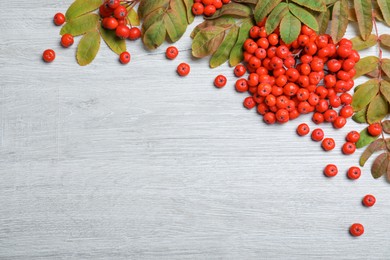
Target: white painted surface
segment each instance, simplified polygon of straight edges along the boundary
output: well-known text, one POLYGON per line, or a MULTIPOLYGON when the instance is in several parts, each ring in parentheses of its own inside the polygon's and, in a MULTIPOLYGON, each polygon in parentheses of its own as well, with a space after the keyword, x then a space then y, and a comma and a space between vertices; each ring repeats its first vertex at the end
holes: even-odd
POLYGON ((79 67, 74 59, 75 48, 65 50, 59 46, 58 27, 52 25, 51 18, 58 11, 64 12, 72 1, 47 2, 23 0, 2 5, 0 31, 0 121, 0 259, 315 259, 390 259, 390 184, 383 180, 372 180, 367 166, 359 181, 350 181, 345 176, 346 168, 356 164, 361 150, 353 156, 341 156, 340 149, 344 136, 350 130, 363 128, 350 121, 344 129, 336 131, 325 124, 326 135, 336 138, 337 149, 328 153, 323 152, 318 143, 296 136, 295 129, 300 122, 311 122, 308 115, 285 125, 266 126, 255 111, 246 111, 241 105, 244 95, 234 92, 232 72, 226 65, 210 71, 205 60, 191 60, 189 34, 175 45, 182 51, 176 60, 168 62, 163 55, 166 45, 154 52, 144 51, 139 41, 128 45, 133 61, 125 67, 118 64, 116 56, 103 44, 96 60, 88 67, 79 67), (356 221, 366 226, 366 234, 356 240, 348 234, 348 227, 356 221), (339 165, 340 174, 333 179, 326 179, 321 172, 327 162, 339 165), (180 79, 175 72, 176 65, 182 61, 190 62, 192 70, 190 76, 180 79), (55 48, 58 58, 51 64, 44 64, 39 57, 45 48, 55 48), (223 89, 215 89, 212 85, 213 77, 222 72, 229 77, 229 85, 223 89), (368 192, 377 196, 377 205, 370 209, 360 206, 361 198, 368 192))

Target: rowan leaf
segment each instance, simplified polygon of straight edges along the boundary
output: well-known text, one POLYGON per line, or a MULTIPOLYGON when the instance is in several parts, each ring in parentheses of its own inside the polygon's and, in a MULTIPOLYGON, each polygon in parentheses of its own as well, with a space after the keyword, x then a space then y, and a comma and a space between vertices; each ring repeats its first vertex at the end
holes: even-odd
POLYGON ((390 120, 385 120, 380 124, 382 124, 382 128, 385 133, 390 134, 390 120))
POLYGON ((354 111, 358 111, 362 109, 369 104, 374 97, 378 94, 379 90, 379 83, 377 79, 371 79, 365 83, 360 85, 356 92, 354 93, 352 102, 352 106, 354 110, 354 111))
POLYGON ((170 8, 166 10, 164 16, 163 14, 163 19, 167 33, 167 34, 169 38, 172 42, 175 42, 181 38, 181 37, 185 32, 188 24, 187 23, 187 18, 186 9, 184 4, 182 0, 171 0, 170 4, 170 8))
POLYGON ((387 153, 383 153, 379 155, 374 161, 371 168, 371 172, 372 176, 376 179, 381 177, 386 171, 387 173, 387 167, 389 162, 388 158, 387 153))
POLYGON ((380 83, 380 91, 384 97, 389 103, 390 101, 390 83, 388 81, 382 80, 380 83))
POLYGON ((162 20, 165 12, 163 8, 158 8, 143 18, 142 27, 143 31, 145 32, 154 24, 162 20))
POLYGON ((387 0, 378 0, 377 3, 380 9, 382 16, 383 14, 383 18, 388 26, 389 24, 390 26, 390 2, 387 0))
POLYGON ((232 3, 224 5, 219 9, 215 12, 215 14, 211 16, 206 18, 207 19, 213 19, 226 15, 228 15, 232 17, 241 18, 245 18, 249 17, 252 13, 252 9, 249 6, 242 4, 232 2, 232 3))
POLYGON ((100 35, 99 33, 96 29, 95 31, 91 31, 85 34, 81 39, 78 45, 76 54, 76 58, 79 65, 84 66, 89 64, 93 61, 97 54, 99 50, 100 46, 100 35))
POLYGON ((331 5, 337 2, 338 1, 340 0, 325 0, 325 4, 328 6, 329 5, 331 5))
POLYGON ((93 11, 99 8, 100 5, 102 5, 102 1, 100 0, 75 0, 70 6, 66 12, 65 16, 67 21, 67 22, 80 16, 93 11))
POLYGON ((144 33, 142 37, 143 42, 145 46, 149 49, 155 49, 163 43, 166 37, 166 29, 162 20, 159 20, 148 28, 144 33))
POLYGON ((374 153, 385 149, 386 147, 386 143, 385 145, 384 139, 380 138, 381 139, 378 139, 369 144, 362 154, 359 160, 359 165, 363 167, 367 161, 374 153))
POLYGON ((379 39, 380 39, 381 44, 385 46, 386 47, 390 47, 390 35, 388 34, 382 34, 379 39))
POLYGON ((257 22, 262 21, 278 4, 282 1, 280 0, 263 0, 258 2, 254 10, 254 17, 256 21, 257 22))
POLYGON ((119 55, 123 52, 126 51, 126 44, 125 39, 122 39, 116 36, 116 34, 114 30, 108 30, 100 26, 99 29, 100 34, 104 41, 110 49, 114 52, 119 55))
POLYGON ((352 118, 356 123, 367 123, 366 114, 367 116, 367 111, 368 107, 367 106, 365 107, 361 110, 356 112, 355 113, 352 118))
POLYGON ((326 12, 317 12, 317 15, 315 15, 317 20, 317 22, 319 26, 319 31, 318 29, 319 34, 325 34, 327 30, 330 18, 330 11, 328 8, 326 12))
POLYGON ((191 0, 183 0, 184 6, 185 4, 186 10, 187 20, 188 24, 191 24, 194 20, 194 15, 192 11, 192 9, 193 1, 191 0))
POLYGON ((325 2, 322 0, 291 0, 291 1, 296 3, 307 8, 312 10, 321 12, 325 12, 327 9, 325 2))
POLYGON ((384 18, 381 11, 377 1, 372 1, 373 9, 373 16, 374 16, 376 20, 383 22, 384 20, 384 18))
POLYGON ((282 40, 287 44, 289 44, 293 42, 298 37, 300 33, 301 23, 298 19, 289 12, 282 18, 280 25, 280 32, 282 40))
POLYGON ((351 40, 353 44, 353 49, 357 50, 358 51, 366 49, 376 45, 377 43, 378 38, 377 37, 375 34, 371 34, 368 38, 367 40, 363 40, 360 36, 357 36, 349 40, 351 40))
POLYGON ((386 173, 387 171, 387 181, 390 182, 390 160, 389 163, 388 162, 386 173))
POLYGON ((239 3, 252 4, 254 5, 258 3, 259 0, 233 0, 233 2, 239 3))
POLYGON ((367 114, 367 120, 369 124, 380 122, 388 113, 388 101, 380 94, 379 94, 373 98, 368 107, 367 114))
POLYGON ((378 68, 379 58, 375 56, 370 56, 360 59, 360 61, 356 63, 355 67, 356 73, 354 77, 355 79, 374 70, 378 68))
POLYGON ((349 8, 348 11, 348 20, 350 21, 357 22, 357 20, 356 13, 354 8, 349 8))
POLYGON ((366 126, 366 128, 361 131, 360 133, 360 137, 358 141, 357 143, 356 141, 356 146, 357 148, 361 148, 367 145, 368 145, 374 141, 378 138, 378 136, 374 137, 369 134, 366 126))
POLYGON ((210 67, 213 68, 217 67, 226 62, 229 58, 232 49, 236 42, 238 35, 239 30, 238 26, 234 25, 227 34, 225 38, 217 50, 212 56, 210 60, 210 67))
POLYGON ((224 37, 226 29, 222 27, 218 26, 211 26, 200 30, 200 32, 196 34, 196 35, 193 40, 192 45, 192 54, 194 57, 201 58, 205 57, 205 56, 213 54, 217 49, 221 43, 224 37))
POLYGON ((145 18, 146 16, 160 8, 165 9, 167 9, 169 6, 169 0, 155 0, 151 1, 141 1, 138 8, 138 12, 141 18, 145 18))
POLYGON ((135 8, 130 8, 129 10, 128 8, 128 13, 126 19, 129 25, 130 24, 132 26, 139 26, 140 24, 140 20, 138 14, 134 9, 135 8))
POLYGON ((383 58, 381 62, 381 68, 387 76, 390 76, 390 59, 386 58, 383 58))
POLYGON ((243 21, 240 27, 239 32, 236 43, 235 44, 230 54, 229 61, 230 66, 234 66, 241 62, 243 58, 243 44, 248 37, 249 31, 252 26, 253 26, 253 22, 252 19, 248 18, 244 20, 243 21))
POLYGON ((228 28, 232 27, 235 23, 235 19, 230 17, 222 17, 212 20, 205 20, 201 23, 196 26, 193 30, 190 36, 193 39, 200 30, 207 27, 212 26, 218 26, 226 28, 228 28))
POLYGON ((333 7, 332 15, 332 19, 330 31, 330 34, 332 38, 335 42, 339 42, 341 40, 345 33, 348 25, 348 4, 347 0, 342 0, 337 2, 336 2, 333 7))
POLYGON ((67 33, 72 35, 73 36, 78 36, 86 33, 90 31, 95 30, 98 28, 99 20, 99 16, 96 14, 91 14, 86 14, 84 15, 67 22, 61 29, 60 34, 62 35, 67 34, 67 33))
POLYGON ((289 3, 288 5, 290 10, 292 14, 302 22, 315 31, 319 31, 319 27, 317 21, 313 15, 309 12, 301 7, 293 3, 289 3))
POLYGON ((354 0, 354 5, 360 34, 365 41, 368 38, 371 33, 373 28, 372 17, 372 7, 371 0, 354 0))
POLYGON ((267 34, 271 34, 278 26, 283 17, 288 13, 288 4, 282 2, 274 8, 267 18, 265 26, 267 34))

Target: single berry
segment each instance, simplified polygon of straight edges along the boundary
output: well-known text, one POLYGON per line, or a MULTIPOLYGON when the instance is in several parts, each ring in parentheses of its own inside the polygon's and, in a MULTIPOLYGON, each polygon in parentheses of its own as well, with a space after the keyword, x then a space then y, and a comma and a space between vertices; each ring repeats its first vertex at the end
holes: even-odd
POLYGON ((187 76, 190 72, 190 66, 186 63, 182 63, 178 65, 177 69, 177 73, 181 76, 187 76))
POLYGON ((74 42, 74 39, 72 35, 70 34, 64 34, 61 38, 61 45, 66 48, 70 47, 74 42))
POLYGON ((356 149, 356 145, 355 144, 350 142, 347 142, 343 144, 342 148, 342 152, 347 155, 353 154, 354 153, 356 149))
POLYGON ((299 125, 298 124, 297 131, 296 129, 298 135, 303 136, 307 135, 310 131, 310 129, 308 125, 304 123, 303 123, 299 125))
POLYGON ((355 143, 359 140, 360 136, 360 134, 356 131, 352 131, 348 133, 346 137, 346 141, 353 143, 355 143))
POLYGON ((349 168, 347 173, 347 177, 352 180, 354 180, 360 178, 361 174, 361 169, 359 167, 353 166, 349 168))
POLYGON ((127 11, 126 7, 119 5, 114 11, 114 17, 118 19, 124 19, 127 15, 128 11, 127 11))
POLYGON ((240 77, 244 75, 246 73, 246 69, 244 65, 240 64, 236 65, 236 66, 234 70, 234 73, 236 77, 240 77))
POLYGON ((316 130, 315 128, 312 132, 311 137, 313 141, 321 141, 324 137, 324 133, 322 129, 318 128, 316 130))
POLYGON ((382 130, 381 124, 379 123, 376 123, 369 125, 367 129, 369 134, 372 136, 379 136, 381 134, 382 130))
POLYGON ((332 164, 327 164, 324 170, 324 172, 325 176, 329 177, 333 177, 337 175, 338 173, 338 169, 336 165, 332 164))
POLYGON ((249 96, 251 97, 246 97, 244 100, 243 104, 245 108, 250 109, 254 108, 256 106, 256 102, 254 101, 253 97, 249 96))
POLYGON ((118 37, 122 39, 128 38, 129 36, 130 31, 129 27, 128 27, 124 25, 118 25, 118 27, 117 27, 115 32, 118 37))
POLYGON ((204 11, 204 5, 201 3, 195 3, 192 5, 192 9, 191 9, 193 14, 196 15, 202 15, 204 11))
POLYGON ((112 30, 116 29, 118 27, 118 23, 119 24, 117 19, 112 17, 108 17, 104 18, 102 22, 102 26, 107 29, 112 30))
POLYGON ((125 51, 126 52, 122 52, 120 55, 119 59, 122 64, 126 64, 130 62, 131 58, 131 56, 129 52, 125 51))
POLYGON ((59 13, 55 14, 55 15, 53 19, 54 24, 58 26, 59 26, 65 23, 66 19, 64 14, 60 13, 59 13))
POLYGON ((219 75, 215 78, 214 83, 215 87, 220 88, 224 87, 226 84, 227 80, 225 76, 223 75, 219 75))
POLYGON ((54 50, 50 49, 48 49, 44 51, 42 57, 44 61, 49 63, 53 61, 54 60, 56 55, 55 54, 54 50))
POLYGON ((171 60, 175 59, 178 55, 179 51, 178 50, 175 46, 171 46, 167 48, 166 51, 166 57, 171 60))
POLYGON ((376 203, 376 199, 373 195, 369 194, 367 195, 365 195, 362 201, 363 205, 367 207, 371 207, 376 203))
POLYGON ((211 16, 216 12, 216 8, 215 6, 211 4, 212 5, 209 5, 205 6, 204 11, 205 12, 203 12, 205 16, 211 16))
POLYGON ((132 27, 131 29, 130 27, 128 38, 131 40, 136 40, 140 38, 141 36, 141 30, 137 27, 132 27))
POLYGON ((329 151, 334 149, 335 147, 335 142, 333 138, 327 138, 323 139, 322 143, 322 147, 325 151, 329 151))
POLYGON ((364 228, 362 224, 358 223, 353 223, 355 224, 352 224, 349 230, 351 235, 354 236, 361 236, 364 232, 364 228))
POLYGON ((109 0, 107 3, 109 8, 110 7, 112 9, 116 9, 118 6, 119 8, 120 2, 119 0, 109 0))

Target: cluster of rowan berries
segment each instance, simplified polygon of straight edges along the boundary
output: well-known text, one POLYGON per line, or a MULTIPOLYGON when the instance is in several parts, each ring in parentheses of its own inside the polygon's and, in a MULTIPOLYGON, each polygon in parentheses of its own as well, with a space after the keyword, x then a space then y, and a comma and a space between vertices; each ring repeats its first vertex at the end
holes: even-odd
POLYGON ((217 10, 221 8, 225 4, 227 4, 231 1, 229 0, 194 0, 194 4, 192 6, 192 11, 194 15, 199 15, 212 16, 216 11, 217 10))
POLYGON ((353 115, 353 110, 351 106, 352 96, 347 93, 354 85, 353 77, 356 73, 355 64, 360 58, 358 52, 352 49, 352 42, 344 38, 336 45, 329 35, 318 35, 311 29, 304 24, 301 28, 301 32, 298 38, 290 44, 286 44, 280 39, 278 30, 268 36, 264 26, 264 21, 258 25, 254 26, 250 29, 250 37, 243 44, 245 65, 240 64, 235 67, 234 72, 237 77, 242 77, 248 69, 249 75, 247 79, 241 78, 236 81, 235 87, 238 92, 248 92, 252 95, 244 99, 244 106, 249 109, 257 106, 258 113, 262 115, 265 122, 269 124, 277 123, 283 123, 296 118, 301 114, 313 113, 312 120, 317 124, 328 122, 332 123, 335 128, 342 128, 346 123, 346 119, 353 115))

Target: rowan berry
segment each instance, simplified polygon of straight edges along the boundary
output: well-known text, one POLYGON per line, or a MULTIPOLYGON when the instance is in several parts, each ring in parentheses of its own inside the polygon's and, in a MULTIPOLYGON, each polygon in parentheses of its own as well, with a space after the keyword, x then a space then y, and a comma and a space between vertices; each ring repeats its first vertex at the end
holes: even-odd
POLYGON ((269 112, 270 112, 269 107, 270 106, 268 106, 264 103, 259 103, 257 107, 257 111, 260 115, 264 115, 269 112))
POLYGON ((246 69, 244 65, 240 64, 239 64, 235 67, 234 72, 234 73, 236 77, 240 77, 244 75, 246 73, 246 69))
POLYGON ((276 85, 275 85, 273 86, 272 87, 272 92, 271 90, 272 95, 276 96, 275 97, 279 96, 283 94, 283 88, 276 85))
POLYGON ((316 44, 319 48, 323 48, 327 46, 328 44, 328 37, 324 35, 318 35, 316 38, 315 42, 316 44))
POLYGON ((344 93, 340 95, 340 97, 342 104, 347 105, 351 104, 352 102, 352 95, 351 95, 348 93, 344 93))
POLYGON ((328 177, 333 177, 337 175, 338 173, 338 169, 336 165, 332 164, 328 164, 328 166, 327 164, 324 170, 324 175, 328 177))
POLYGON ((66 19, 64 14, 60 13, 56 13, 53 19, 54 24, 58 26, 59 26, 65 23, 66 19))
POLYGON ((66 48, 70 47, 74 42, 74 39, 72 35, 70 34, 64 34, 61 38, 61 45, 66 48))
POLYGON ((289 112, 285 109, 281 109, 277 110, 277 111, 275 115, 276 116, 276 120, 280 123, 284 123, 288 122, 289 118, 289 112))
POLYGON ((256 43, 257 43, 258 47, 264 49, 264 50, 268 49, 269 45, 269 42, 267 38, 261 38, 259 39, 258 39, 256 43))
POLYGON ((311 73, 311 69, 310 65, 306 63, 302 63, 300 67, 300 74, 303 75, 307 76, 308 75, 311 73))
POLYGON ((50 49, 48 49, 44 51, 42 57, 44 61, 48 63, 52 62, 55 58, 56 56, 54 50, 50 49))
POLYGON ((305 25, 302 25, 301 30, 301 34, 304 34, 309 36, 313 34, 314 32, 311 28, 305 25))
POLYGON ((287 83, 283 88, 283 91, 286 96, 290 96, 290 97, 295 95, 297 92, 299 88, 295 83, 292 83, 291 82, 287 83))
POLYGON ((347 45, 340 45, 337 50, 337 55, 341 57, 342 58, 347 58, 352 52, 352 47, 347 45))
POLYGON ((269 44, 273 45, 277 45, 279 41, 279 38, 277 34, 275 33, 270 34, 267 38, 269 43, 269 44))
POLYGON ((309 97, 307 101, 308 101, 310 105, 315 106, 318 104, 320 99, 319 99, 318 95, 312 92, 310 92, 310 90, 309 89, 310 95, 309 93, 309 97))
POLYGON ((250 73, 250 76, 249 74, 247 82, 250 87, 254 87, 258 85, 259 83, 259 75, 255 73, 250 73))
POLYGON ((276 97, 272 94, 270 94, 266 96, 264 100, 265 104, 269 106, 269 107, 277 105, 276 104, 276 97))
POLYGON ((330 53, 330 49, 326 47, 319 49, 317 53, 317 56, 320 58, 324 58, 329 57, 330 53))
POLYGON ((299 114, 298 110, 295 109, 289 112, 289 119, 292 120, 297 118, 298 116, 299 118, 300 112, 299 114))
POLYGON ((256 50, 258 47, 258 46, 252 39, 248 39, 244 44, 244 47, 245 51, 249 53, 250 54, 254 54, 256 50))
POLYGON ((353 154, 354 153, 356 149, 356 145, 355 144, 350 142, 347 142, 343 144, 342 148, 342 152, 347 155, 353 154))
POLYGON ((304 49, 306 54, 310 55, 314 55, 317 51, 317 47, 315 43, 313 42, 309 42, 305 45, 304 49))
POLYGON ((215 78, 214 83, 215 87, 220 88, 224 87, 226 85, 227 81, 226 77, 223 75, 219 75, 215 78))
POLYGON ((136 40, 140 38, 141 36, 141 30, 137 27, 133 27, 129 29, 129 32, 128 39, 132 40, 136 40))
MULTIPOLYGON (((310 96, 310 93, 307 89, 303 88, 299 88, 297 92, 296 91, 296 96, 299 101, 304 101, 308 100, 310 96)), ((289 82, 288 84, 290 84, 289 82)))
POLYGON ((270 66, 273 70, 282 69, 283 65, 283 60, 280 58, 276 56, 274 56, 271 60, 269 66, 270 64, 270 66))
MULTIPOLYGON (((281 68, 275 69, 273 71, 273 77, 276 78, 281 75, 285 75, 286 71, 283 67, 281 68)), ((283 62, 281 63, 282 65, 283 66, 283 62)), ((273 57, 276 58, 278 57, 273 57)))
POLYGON ((201 2, 205 5, 209 5, 213 4, 214 0, 202 0, 201 2))
POLYGON ((130 30, 129 27, 128 27, 124 25, 118 25, 118 27, 117 27, 115 32, 117 37, 124 39, 129 37, 130 30))
POLYGON ((242 78, 240 79, 238 79, 235 84, 235 88, 237 92, 245 92, 249 89, 248 88, 247 80, 242 78))
POLYGON ((317 104, 315 108, 317 109, 315 110, 319 112, 322 113, 328 110, 329 106, 328 101, 324 99, 320 99, 317 104))
POLYGON ((294 67, 296 62, 294 58, 293 57, 289 57, 285 59, 284 62, 284 66, 287 68, 292 68, 294 67))
POLYGON ((253 97, 249 96, 248 98, 247 96, 244 100, 243 104, 245 108, 250 109, 251 109, 256 106, 256 102, 254 101, 253 97))
POLYGON ((329 74, 325 76, 324 79, 325 86, 328 88, 330 88, 336 85, 337 80, 335 76, 331 74, 329 74))
POLYGON ((376 199, 375 196, 371 195, 372 194, 368 194, 366 195, 365 195, 362 201, 363 205, 367 207, 371 207, 376 203, 376 199))
POLYGON ((347 134, 346 139, 347 142, 356 143, 360 138, 360 134, 356 131, 351 131, 347 134))
POLYGON ((129 52, 125 51, 126 52, 122 52, 119 57, 119 59, 122 64, 126 64, 130 62, 131 56, 129 52))
POLYGON ((120 4, 120 1, 118 0, 108 0, 107 2, 108 6, 112 9, 116 9, 120 4))
POLYGON ((215 6, 211 4, 212 5, 206 5, 204 8, 204 12, 203 12, 205 16, 211 16, 216 12, 216 8, 215 6))
POLYGON ((283 75, 281 75, 277 77, 275 82, 277 86, 282 87, 285 85, 286 85, 286 84, 288 80, 287 76, 283 75))
POLYGON ((115 7, 114 13, 114 17, 118 19, 122 19, 126 18, 126 17, 128 13, 127 9, 126 8, 126 7, 119 5, 116 9, 115 7))
POLYGON ((220 0, 213 0, 213 1, 212 5, 215 6, 216 9, 220 9, 223 5, 222 1, 220 0))
POLYGON ((341 110, 340 108, 339 115, 345 118, 348 118, 352 116, 354 112, 352 107, 349 105, 344 106, 341 110))
POLYGON ((297 131, 296 129, 298 135, 303 136, 307 135, 310 131, 310 129, 308 125, 304 123, 303 123, 299 125, 298 124, 297 131))
POLYGON ((351 54, 348 56, 348 59, 351 59, 355 61, 356 64, 360 59, 360 56, 358 52, 356 50, 352 50, 351 54))
POLYGON ((104 18, 108 17, 112 15, 113 11, 111 8, 109 8, 107 3, 102 4, 99 8, 99 12, 100 16, 104 18))
POLYGON ((276 100, 276 104, 277 108, 282 109, 286 108, 288 104, 289 99, 286 96, 282 95, 280 96, 278 96, 276 100))
POLYGON ((190 72, 190 66, 186 63, 180 63, 177 68, 177 73, 181 76, 187 76, 190 72))
POLYGON ((312 132, 311 137, 313 141, 319 141, 323 140, 324 137, 324 133, 322 129, 318 128, 316 130, 315 128, 312 132))
POLYGON ((317 85, 321 80, 321 77, 319 73, 317 72, 311 72, 309 75, 309 83, 313 85, 317 85))
POLYGON ((166 58, 170 59, 171 60, 175 59, 178 55, 179 51, 178 50, 175 46, 171 46, 167 48, 166 51, 166 58))
POLYGON ((312 111, 311 106, 307 101, 304 101, 299 103, 297 109, 300 114, 306 114, 311 112, 312 111))
POLYGON ((354 236, 360 236, 364 234, 364 226, 362 224, 358 223, 353 223, 355 224, 352 224, 349 230, 351 235, 354 236))
POLYGON ((196 15, 202 15, 204 11, 204 5, 200 3, 195 3, 192 5, 192 9, 191 9, 193 14, 196 15))
POLYGON ((265 123, 266 122, 268 124, 274 124, 276 121, 276 117, 274 113, 272 112, 268 112, 264 115, 263 119, 265 123))
POLYGON ((294 82, 298 80, 299 76, 299 73, 297 69, 293 68, 289 68, 288 70, 287 68, 286 75, 287 77, 290 82, 294 82))
POLYGON ((309 36, 302 34, 298 36, 297 40, 299 45, 301 46, 305 46, 309 41, 309 36))
POLYGON ((373 123, 375 124, 370 124, 367 129, 369 134, 372 136, 379 136, 382 132, 382 127, 380 123, 373 123))
POLYGON ((324 118, 326 122, 334 122, 334 121, 337 117, 337 113, 336 111, 332 109, 329 109, 325 111, 324 114, 324 118))
POLYGON ((361 169, 359 167, 353 166, 349 168, 347 172, 347 177, 350 179, 354 180, 360 178, 361 174, 361 169))
POLYGON ((108 17, 104 18, 102 22, 102 26, 107 29, 112 30, 116 29, 118 27, 118 23, 117 19, 116 19, 112 17, 108 17))
POLYGON ((324 150, 327 151, 333 150, 335 147, 335 142, 333 138, 327 138, 323 139, 323 140, 321 145, 324 150))
POLYGON ((347 58, 349 59, 344 60, 342 64, 342 68, 344 71, 348 71, 354 68, 356 63, 355 62, 353 59, 347 58))
POLYGON ((118 25, 127 25, 127 19, 118 19, 118 25))
POLYGON ((259 59, 255 56, 253 56, 249 59, 248 64, 248 65, 255 69, 256 69, 261 66, 261 62, 260 59, 259 59))
POLYGON ((312 117, 312 121, 316 124, 320 124, 324 122, 324 118, 323 114, 319 113, 320 112, 315 112, 312 117))
POLYGON ((337 116, 333 122, 333 127, 337 129, 341 129, 340 128, 344 127, 345 123, 346 125, 346 120, 345 118, 341 116, 337 116))
POLYGON ((289 49, 284 45, 280 45, 282 46, 277 47, 276 54, 279 58, 283 59, 287 58, 289 53, 289 49))
POLYGON ((332 72, 337 72, 341 69, 342 65, 341 62, 335 59, 332 59, 327 62, 327 64, 328 70, 332 72))
POLYGON ((258 86, 258 91, 257 93, 261 96, 265 97, 271 93, 272 91, 272 86, 270 84, 266 83, 260 83, 258 86))

